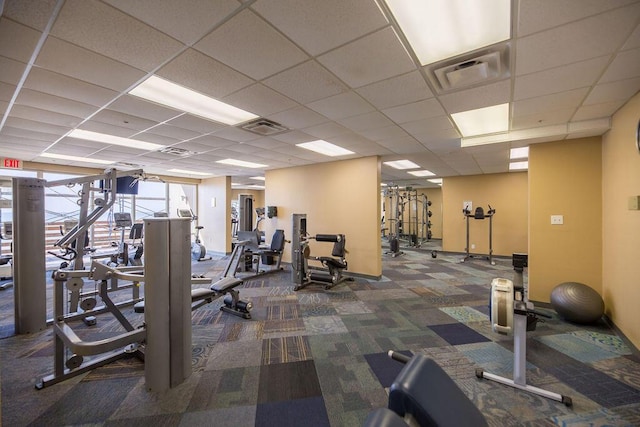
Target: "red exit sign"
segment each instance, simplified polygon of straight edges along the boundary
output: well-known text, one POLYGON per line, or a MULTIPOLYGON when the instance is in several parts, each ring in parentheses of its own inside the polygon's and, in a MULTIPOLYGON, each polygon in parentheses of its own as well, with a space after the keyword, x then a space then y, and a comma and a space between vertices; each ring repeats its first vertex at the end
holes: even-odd
POLYGON ((2 167, 8 169, 22 169, 22 161, 18 159, 8 158, 2 158, 2 167))

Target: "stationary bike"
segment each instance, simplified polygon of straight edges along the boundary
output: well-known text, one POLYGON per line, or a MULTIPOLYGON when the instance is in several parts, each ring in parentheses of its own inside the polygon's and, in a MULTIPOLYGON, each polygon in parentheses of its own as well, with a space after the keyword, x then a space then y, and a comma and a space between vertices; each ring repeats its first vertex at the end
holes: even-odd
MULTIPOLYGON (((207 256, 206 247, 202 243, 200 237, 200 230, 205 227, 199 225, 195 227, 196 230, 195 239, 191 246, 191 251, 192 259, 199 262, 201 261, 212 260, 211 256, 207 256)), ((197 216, 194 215, 192 209, 177 209, 178 217, 189 218, 193 221, 197 220, 197 216)))

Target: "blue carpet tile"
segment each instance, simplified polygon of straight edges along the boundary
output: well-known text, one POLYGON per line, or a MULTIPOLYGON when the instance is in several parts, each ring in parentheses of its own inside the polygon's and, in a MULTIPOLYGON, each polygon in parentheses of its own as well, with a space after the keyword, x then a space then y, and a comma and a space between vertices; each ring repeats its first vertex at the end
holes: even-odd
POLYGON ((255 427, 291 427, 310 426, 325 427, 330 425, 322 396, 303 399, 297 399, 286 401, 258 404, 256 412, 256 416, 255 427))
POLYGON ((427 326, 445 340, 451 345, 458 345, 490 341, 489 339, 463 324, 459 323, 453 323, 455 324, 433 325, 427 326))
MULTIPOLYGON (((393 360, 389 357, 387 353, 378 353, 374 354, 368 354, 364 356, 369 366, 380 382, 382 386, 386 388, 390 387, 393 382, 404 366, 403 363, 393 360)), ((411 357, 412 353, 408 351, 398 351, 402 354, 411 357)))

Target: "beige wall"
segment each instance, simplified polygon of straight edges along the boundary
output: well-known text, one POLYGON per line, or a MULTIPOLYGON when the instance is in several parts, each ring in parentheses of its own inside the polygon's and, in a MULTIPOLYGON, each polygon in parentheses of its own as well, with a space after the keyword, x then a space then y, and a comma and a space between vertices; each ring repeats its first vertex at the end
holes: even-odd
POLYGON ((572 281, 583 283, 602 293, 602 247, 601 142, 600 137, 578 139, 531 145, 529 153, 529 295, 532 300, 550 302, 550 294, 554 287, 563 282, 572 281), (564 225, 551 225, 551 215, 564 215, 564 225))
MULTIPOLYGON (((284 229, 286 238, 290 240, 292 235, 292 214, 307 214, 307 229, 310 234, 346 234, 346 240, 348 271, 371 276, 380 276, 382 271, 381 263, 380 218, 380 171, 379 160, 376 156, 358 159, 341 161, 267 171, 266 178, 265 203, 278 208, 278 217, 264 220, 267 242, 276 228, 284 229)), ((311 255, 330 255, 332 245, 328 243, 311 242, 311 255)), ((291 246, 287 244, 283 260, 291 262, 291 246)))
POLYGON ((229 253, 231 249, 231 181, 230 177, 217 177, 202 180, 198 189, 198 202, 199 224, 205 227, 201 233, 202 240, 207 250, 219 253, 229 253), (213 199, 215 199, 215 208, 213 205, 213 199))
POLYGON ((634 345, 640 349, 640 311, 638 305, 640 301, 640 265, 638 258, 640 231, 640 210, 628 210, 628 199, 632 196, 640 196, 640 154, 635 146, 635 134, 640 116, 640 95, 639 93, 613 116, 612 129, 603 137, 602 152, 602 176, 603 218, 602 225, 603 246, 602 269, 602 293, 605 303, 606 313, 634 345))
MULTIPOLYGON (((466 219, 462 212, 464 201, 472 201, 472 214, 479 205, 487 212, 489 203, 496 211, 493 220, 493 255, 511 256, 513 252, 527 252, 527 219, 528 215, 527 192, 527 172, 514 172, 508 173, 470 176, 450 177, 444 179, 442 188, 443 210, 443 251, 465 252, 466 242, 466 219)), ((475 249, 470 248, 470 253, 489 254, 489 219, 481 220, 469 219, 469 246, 475 244, 475 249)))

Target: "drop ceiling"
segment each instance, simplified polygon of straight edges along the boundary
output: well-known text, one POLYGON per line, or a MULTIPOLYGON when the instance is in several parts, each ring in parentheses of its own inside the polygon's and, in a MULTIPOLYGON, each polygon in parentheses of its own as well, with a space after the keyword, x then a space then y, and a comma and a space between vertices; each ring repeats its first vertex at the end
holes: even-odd
MULTIPOLYGON (((295 146, 321 138, 356 153, 339 159, 378 155, 383 161, 409 159, 440 177, 508 172, 509 149, 534 143, 605 134, 611 115, 640 90, 640 2, 636 0, 515 0, 512 4, 512 37, 506 42, 436 64, 421 66, 385 5, 372 0, 193 0, 176 2, 147 0, 0 0, 0 156, 38 162, 90 166, 85 163, 41 158, 43 152, 113 160, 116 167, 139 166, 149 173, 190 177, 169 168, 232 176, 235 183, 256 184, 249 178, 265 172, 215 163, 227 157, 267 165, 269 170, 337 160, 295 146), (153 74, 251 112, 289 130, 268 136, 217 123, 130 96, 127 92, 153 74), (453 113, 509 102, 511 130, 518 140, 461 149, 461 136, 450 117, 453 113), (464 87, 442 89, 433 76, 434 69, 492 51, 500 49, 508 67, 505 74, 464 87), (66 137, 75 128, 151 142, 187 151, 186 156, 107 145, 66 137)), ((382 181, 423 186, 426 180, 382 165, 382 181)))

